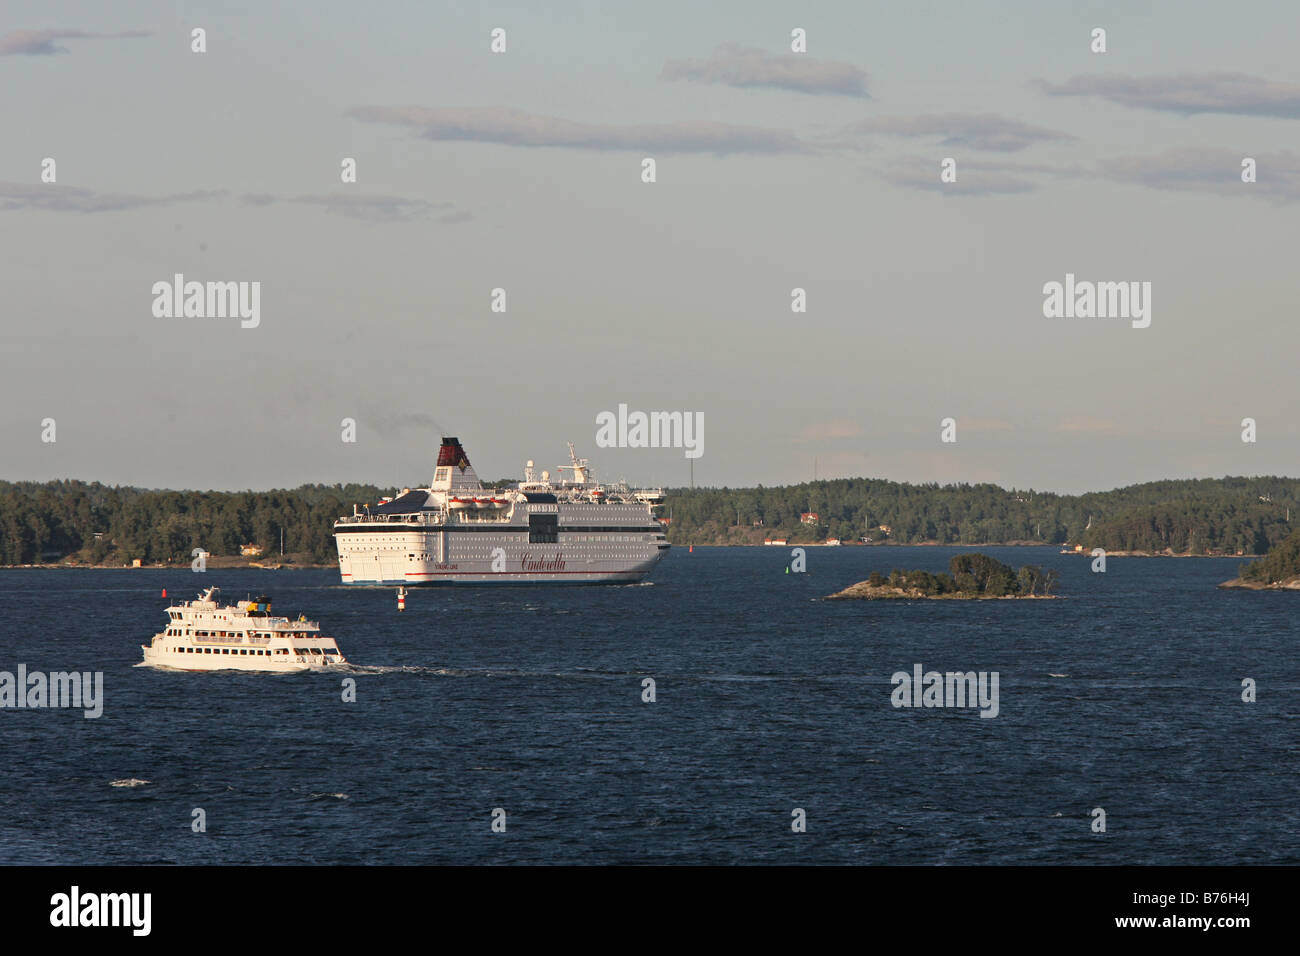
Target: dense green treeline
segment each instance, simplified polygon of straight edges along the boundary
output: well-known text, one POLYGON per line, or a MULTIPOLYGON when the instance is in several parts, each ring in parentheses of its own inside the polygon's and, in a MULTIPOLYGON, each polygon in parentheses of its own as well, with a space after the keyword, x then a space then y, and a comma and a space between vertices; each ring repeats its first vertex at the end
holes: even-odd
POLYGON ((381 493, 376 487, 357 485, 312 486, 264 492, 155 491, 74 481, 0 483, 0 564, 28 564, 66 556, 96 563, 139 559, 146 563, 189 561, 193 548, 201 548, 216 556, 238 556, 241 544, 260 544, 268 555, 278 553, 282 528, 286 552, 305 556, 322 563, 336 559, 331 527, 337 516, 350 512, 354 502, 375 502, 381 493))
POLYGON ((1128 510, 1086 531, 1079 540, 1089 549, 1100 547, 1110 551, 1134 550, 1154 552, 1168 549, 1174 553, 1193 554, 1212 552, 1247 554, 1261 554, 1290 533, 1285 510, 1279 516, 1272 504, 1209 499, 1142 506, 1128 510))
POLYGON ((994 485, 914 485, 874 479, 842 479, 771 488, 672 489, 662 512, 672 518, 668 537, 676 543, 745 543, 778 534, 795 543, 833 537, 852 542, 864 537, 901 544, 928 542, 974 545, 1017 542, 1068 543, 1115 550, 1172 551, 1176 553, 1261 553, 1290 533, 1289 512, 1300 518, 1300 480, 1274 477, 1234 478, 1159 481, 1104 492, 1070 495, 1004 489, 994 485), (817 525, 802 525, 800 512, 817 512, 817 525))
MULTIPOLYGON (((672 489, 659 513, 672 519, 667 532, 674 543, 753 543, 778 534, 797 544, 834 537, 850 542, 867 537, 874 542, 982 545, 1017 542, 1068 543, 1117 551, 1260 554, 1288 537, 1292 512, 1300 522, 1300 479, 1267 477, 1164 481, 1075 496, 978 485, 907 484, 875 479, 844 479, 770 488, 672 489), (801 512, 817 512, 816 525, 801 524, 801 512)), ((324 563, 335 560, 331 523, 358 502, 376 502, 382 490, 368 485, 311 485, 289 490, 230 492, 157 491, 73 481, 0 483, 0 564, 26 564, 70 556, 93 563, 187 561, 195 546, 218 556, 238 555, 240 545, 252 543, 278 554, 280 529, 284 528, 286 552, 324 563)))
POLYGON ((1243 580, 1265 585, 1281 582, 1300 576, 1300 530, 1297 530, 1278 543, 1262 559, 1242 566, 1240 576, 1243 580))

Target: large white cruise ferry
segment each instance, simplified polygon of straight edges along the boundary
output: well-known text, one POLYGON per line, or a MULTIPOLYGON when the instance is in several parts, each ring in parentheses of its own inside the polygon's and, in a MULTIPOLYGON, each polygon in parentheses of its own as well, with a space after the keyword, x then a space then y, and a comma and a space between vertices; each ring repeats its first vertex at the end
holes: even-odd
POLYGON ((181 602, 165 609, 169 619, 168 628, 153 637, 151 644, 142 646, 145 664, 183 670, 246 670, 283 672, 304 670, 346 663, 334 638, 321 636, 318 623, 300 617, 297 621, 270 615, 270 601, 264 596, 223 607, 218 601, 219 588, 209 587, 196 600, 181 602))
POLYGON ((653 508, 664 500, 662 489, 632 490, 621 484, 607 486, 595 480, 586 459, 578 459, 570 442, 570 464, 556 470, 572 472, 572 477, 552 479, 546 470, 538 476, 529 460, 523 481, 505 492, 483 487, 457 438, 445 437, 439 450, 431 487, 403 490, 397 497, 354 509, 353 514, 340 517, 334 526, 342 580, 344 584, 381 585, 591 583, 626 583, 641 580, 670 547, 653 508))

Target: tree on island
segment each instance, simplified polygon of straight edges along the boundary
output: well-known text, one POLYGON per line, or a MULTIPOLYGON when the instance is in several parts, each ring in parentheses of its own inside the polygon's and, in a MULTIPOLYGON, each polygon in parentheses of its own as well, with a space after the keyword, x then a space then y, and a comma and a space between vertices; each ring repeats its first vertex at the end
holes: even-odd
POLYGON ((1277 583, 1300 575, 1300 529, 1293 532, 1270 550, 1263 557, 1240 568, 1239 575, 1242 580, 1265 585, 1277 583))
POLYGON ((1016 570, 981 552, 954 556, 949 563, 949 573, 934 573, 919 569, 909 570, 893 569, 887 578, 874 571, 866 582, 873 588, 886 587, 918 592, 926 596, 958 595, 988 597, 1030 597, 1040 593, 1048 597, 1059 581, 1059 573, 1053 568, 1045 572, 1039 566, 1028 565, 1016 570))

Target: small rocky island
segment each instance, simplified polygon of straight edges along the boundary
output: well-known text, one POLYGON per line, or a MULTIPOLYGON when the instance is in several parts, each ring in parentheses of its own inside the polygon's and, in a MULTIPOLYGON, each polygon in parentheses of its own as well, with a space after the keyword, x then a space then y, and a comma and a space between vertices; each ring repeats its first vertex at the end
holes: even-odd
POLYGON ((1297 530, 1281 541, 1257 561, 1241 566, 1238 577, 1220 584, 1219 588, 1258 590, 1300 590, 1300 530, 1297 530))
POLYGON ((871 600, 904 599, 978 600, 983 599, 1043 599, 1056 597, 1050 593, 1060 578, 1055 568, 1044 571, 1039 566, 1027 565, 1017 570, 981 553, 953 556, 947 573, 933 573, 921 570, 893 570, 887 577, 874 571, 868 579, 829 596, 828 600, 854 599, 871 600))

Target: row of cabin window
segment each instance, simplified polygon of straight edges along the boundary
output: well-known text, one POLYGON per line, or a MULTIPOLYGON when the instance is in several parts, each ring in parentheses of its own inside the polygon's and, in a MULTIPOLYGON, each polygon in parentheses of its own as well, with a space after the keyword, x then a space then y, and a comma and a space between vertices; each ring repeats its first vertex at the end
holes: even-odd
MULTIPOLYGON (((174 651, 180 653, 227 654, 262 656, 271 656, 272 650, 277 654, 288 654, 288 649, 270 649, 214 648, 204 648, 182 647, 174 651)), ((301 652, 302 649, 295 649, 301 652)))
MULTIPOLYGON (((266 649, 212 648, 195 648, 181 647, 173 652, 182 653, 227 654, 262 656, 270 656, 273 651, 276 655, 289 653, 288 648, 266 649)), ((335 654, 337 650, 330 648, 318 648, 294 647, 294 652, 299 655, 318 654, 335 654)))
MULTIPOLYGON (((624 541, 630 542, 651 540, 650 535, 632 536, 616 536, 612 537, 605 535, 598 537, 585 536, 579 537, 566 533, 566 543, 581 542, 624 541)), ((532 532, 528 543, 560 543, 554 532, 532 532)), ((366 548, 365 550, 400 551, 400 547, 394 546, 387 546, 376 548, 366 548)), ((418 556, 426 560, 431 559, 431 554, 423 553, 418 556)), ((408 559, 416 559, 416 554, 408 553, 408 559)), ((515 539, 511 538, 506 540, 513 543, 515 539)))
MULTIPOLYGON (((632 542, 639 541, 649 541, 651 536, 617 536, 612 539, 606 536, 596 537, 585 536, 579 537, 566 535, 566 543, 585 542, 607 542, 611 540, 632 542)), ((534 533, 530 535, 529 544, 539 543, 548 544, 560 543, 554 534, 534 533)), ((419 558, 423 560, 432 560, 432 555, 428 553, 422 553, 418 555, 413 553, 408 553, 408 560, 419 558)), ((398 549, 386 548, 382 550, 396 550, 398 549)))
MULTIPOLYGON (((571 544, 576 541, 588 541, 601 542, 610 540, 610 538, 602 537, 571 537, 563 544, 571 544)), ((408 550, 407 557, 408 561, 414 561, 417 557, 426 561, 432 561, 433 554, 411 554, 408 550)), ((544 540, 534 541, 530 540, 528 544, 561 544, 552 536, 544 540)), ((633 541, 637 538, 615 538, 616 542, 626 540, 633 541)), ((649 541, 650 537, 644 537, 641 541, 649 541)))
MULTIPOLYGON (((245 632, 210 631, 198 630, 193 632, 193 636, 198 637, 224 637, 238 638, 242 637, 245 632)), ((169 628, 166 633, 167 636, 185 636, 190 632, 177 628, 169 628)), ((274 635, 271 634, 254 634, 255 638, 268 639, 274 635)))

